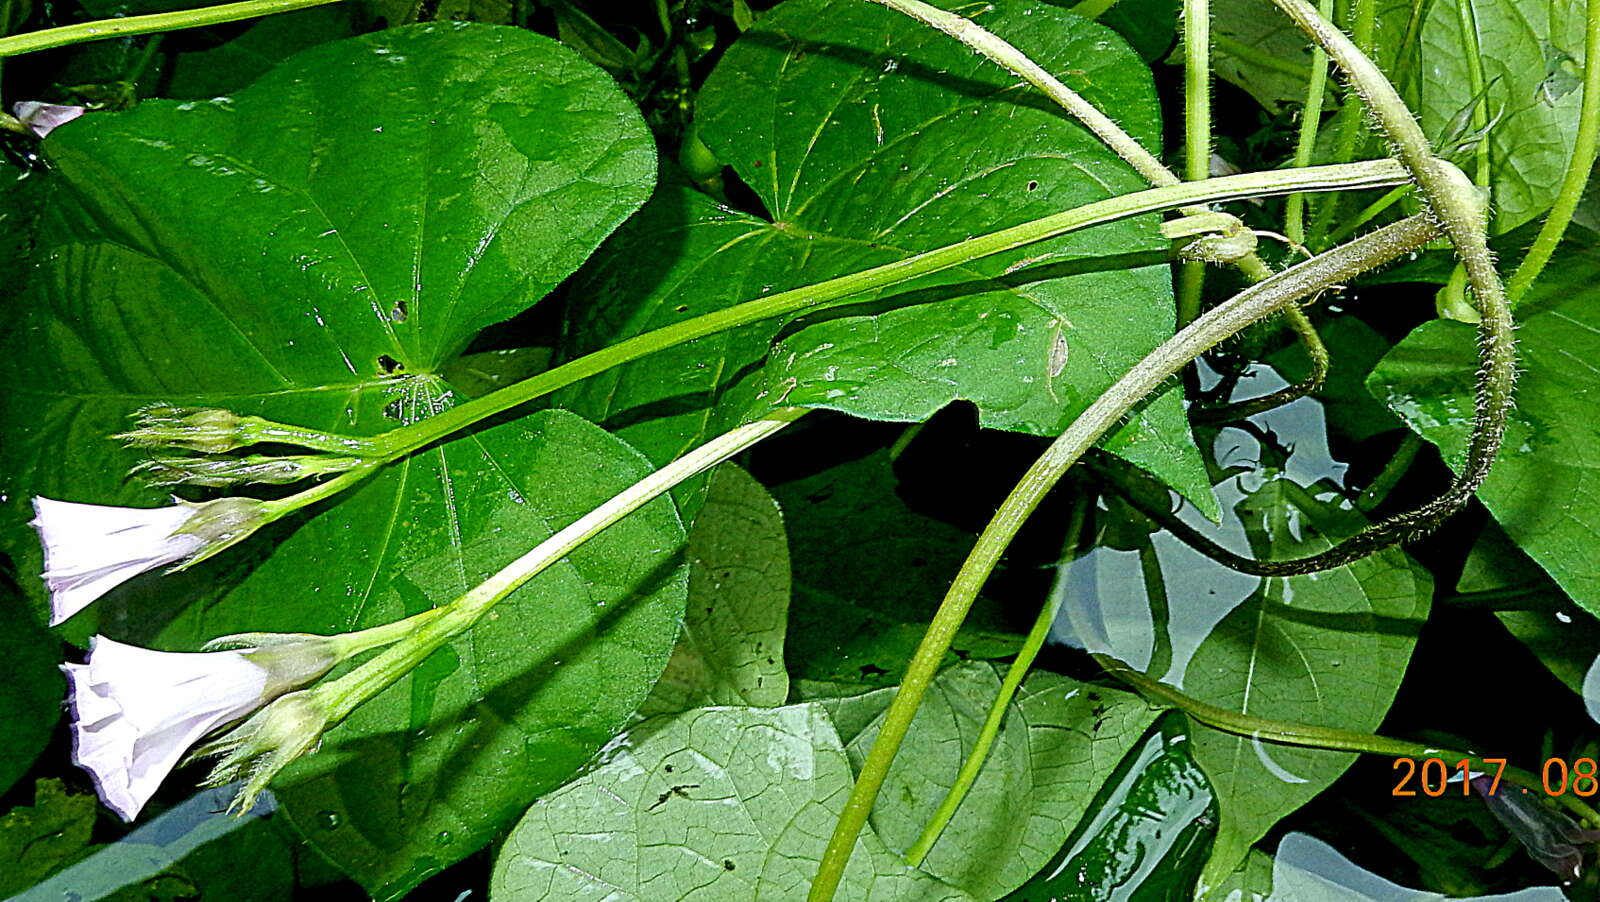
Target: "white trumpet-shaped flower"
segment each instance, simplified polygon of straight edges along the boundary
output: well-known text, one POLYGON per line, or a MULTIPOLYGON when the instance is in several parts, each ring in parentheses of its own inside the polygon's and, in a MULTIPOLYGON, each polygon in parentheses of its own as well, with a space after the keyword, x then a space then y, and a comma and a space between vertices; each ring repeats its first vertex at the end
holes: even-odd
POLYGON ((238 721, 283 693, 320 678, 341 658, 341 648, 334 637, 287 634, 279 636, 256 636, 264 644, 236 650, 184 653, 160 652, 94 636, 86 663, 61 665, 71 684, 73 760, 93 776, 101 800, 126 820, 132 820, 196 741, 219 727, 238 721))
POLYGON ((200 504, 180 503, 169 507, 146 509, 75 503, 35 497, 33 526, 39 531, 44 551, 44 570, 42 575, 51 593, 51 626, 61 623, 110 590, 144 571, 174 563, 191 564, 243 538, 263 522, 259 501, 231 498, 200 504))
POLYGON ((94 637, 87 663, 62 665, 71 683, 73 760, 93 776, 101 800, 125 820, 132 821, 194 742, 213 729, 247 715, 267 701, 268 671, 238 652, 164 653, 94 637))

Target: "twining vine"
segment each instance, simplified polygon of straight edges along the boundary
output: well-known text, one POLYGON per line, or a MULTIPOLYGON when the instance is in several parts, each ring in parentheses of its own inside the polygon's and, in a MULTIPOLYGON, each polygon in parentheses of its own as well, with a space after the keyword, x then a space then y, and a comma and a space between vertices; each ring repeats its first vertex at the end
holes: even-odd
MULTIPOLYGON (((1517 359, 1511 306, 1538 277, 1571 220, 1600 143, 1600 2, 1587 2, 1587 55, 1578 135, 1557 201, 1509 285, 1502 283, 1488 245, 1481 154, 1475 180, 1436 155, 1404 100, 1369 57, 1375 22, 1375 0, 1353 0, 1353 39, 1331 23, 1332 1, 1273 0, 1316 45, 1291 169, 1210 179, 1210 16, 1208 0, 1184 0, 1185 135, 1182 179, 1091 104, 1010 44, 967 19, 916 0, 861 0, 877 3, 943 31, 1033 85, 1094 133, 1154 187, 1083 206, 842 277, 752 300, 628 339, 411 425, 370 437, 346 436, 212 410, 146 409, 123 439, 137 446, 191 450, 200 456, 155 458, 140 469, 152 483, 210 486, 332 477, 277 501, 257 502, 243 520, 180 565, 190 566, 243 540, 265 523, 348 489, 390 463, 570 384, 658 351, 759 321, 826 309, 889 286, 1117 219, 1173 209, 1182 213, 1168 233, 1194 239, 1177 252, 1177 333, 1135 365, 1055 439, 1012 489, 963 562, 905 671, 824 852, 808 899, 831 900, 901 743, 967 612, 1022 525, 1073 465, 1133 409, 1220 342, 1269 317, 1282 316, 1309 351, 1313 371, 1303 382, 1261 398, 1196 412, 1197 419, 1242 418, 1316 391, 1328 371, 1328 354, 1299 303, 1444 236, 1453 247, 1478 318, 1480 366, 1474 392, 1474 418, 1465 458, 1448 490, 1413 510, 1389 517, 1322 552, 1291 561, 1259 561, 1231 553, 1183 524, 1157 501, 1108 479, 1134 506, 1212 558, 1248 574, 1283 577, 1339 567, 1431 531, 1472 499, 1498 454, 1514 399, 1517 359), (1409 191, 1419 198, 1423 211, 1275 271, 1254 252, 1254 237, 1237 218, 1208 209, 1210 203, 1288 193, 1284 240, 1299 250, 1330 231, 1339 196, 1322 205, 1307 228, 1306 193, 1376 187, 1394 189, 1332 235, 1358 228, 1409 191), (1336 165, 1311 166, 1331 60, 1352 93, 1333 145, 1336 165), (1232 264, 1253 284, 1209 310, 1200 309, 1206 264, 1232 264), (1364 113, 1384 139, 1393 159, 1351 163, 1364 113), (297 446, 314 454, 227 456, 263 443, 297 446)), ((452 603, 383 628, 362 641, 388 648, 337 679, 285 694, 197 753, 222 757, 212 782, 247 781, 234 804, 245 808, 279 770, 311 749, 324 732, 478 621, 517 587, 638 507, 784 428, 804 411, 779 406, 682 456, 606 502, 452 603)), ((1399 756, 1439 754, 1439 750, 1384 737, 1266 720, 1210 706, 1101 655, 1105 672, 1210 727, 1280 743, 1399 756)), ((0 57, 97 39, 225 22, 328 3, 335 0, 255 0, 216 7, 74 25, 0 39, 0 57)), ((1012 697, 1032 664, 1057 611, 1046 604, 1006 676, 978 741, 947 797, 906 857, 915 866, 931 849, 977 775, 1012 697)), ((1558 802, 1589 824, 1600 826, 1600 816, 1573 795, 1558 802)), ((1511 780, 1529 786, 1534 777, 1512 769, 1511 780)))

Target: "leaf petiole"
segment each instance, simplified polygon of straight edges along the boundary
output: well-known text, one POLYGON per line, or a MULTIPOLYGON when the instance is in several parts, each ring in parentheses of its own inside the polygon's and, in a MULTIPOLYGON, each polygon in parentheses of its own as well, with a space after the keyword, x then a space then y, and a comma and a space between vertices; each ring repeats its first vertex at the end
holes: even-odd
POLYGON ((246 0, 242 2, 172 12, 99 20, 63 26, 0 38, 0 58, 115 37, 123 37, 213 25, 253 18, 333 3, 340 0, 246 0))

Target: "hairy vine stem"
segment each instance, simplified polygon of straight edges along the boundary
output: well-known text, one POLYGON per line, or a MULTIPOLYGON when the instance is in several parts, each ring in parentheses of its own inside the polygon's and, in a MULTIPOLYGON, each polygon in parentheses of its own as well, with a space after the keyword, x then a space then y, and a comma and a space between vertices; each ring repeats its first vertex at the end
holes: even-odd
POLYGON ((1443 495, 1415 510, 1395 515, 1325 552, 1297 562, 1291 572, 1309 572, 1350 562, 1378 549, 1424 535, 1464 506, 1486 477, 1498 453, 1513 400, 1516 369, 1514 326, 1505 294, 1486 241, 1486 203, 1476 187, 1454 166, 1433 156, 1431 147, 1417 122, 1387 78, 1365 54, 1305 0, 1274 0, 1340 67, 1423 194, 1428 211, 1457 250, 1480 315, 1480 370, 1476 388, 1474 425, 1465 460, 1454 483, 1443 495))
POLYGON ((894 757, 956 633, 986 579, 1021 526, 1067 469, 1134 407, 1195 358, 1229 336, 1294 302, 1422 246, 1439 232, 1431 218, 1418 215, 1395 223, 1277 274, 1209 310, 1140 361, 1094 402, 1056 439, 1022 477, 986 527, 955 578, 907 668, 833 832, 808 895, 809 902, 827 902, 833 898, 853 846, 868 817, 894 757))

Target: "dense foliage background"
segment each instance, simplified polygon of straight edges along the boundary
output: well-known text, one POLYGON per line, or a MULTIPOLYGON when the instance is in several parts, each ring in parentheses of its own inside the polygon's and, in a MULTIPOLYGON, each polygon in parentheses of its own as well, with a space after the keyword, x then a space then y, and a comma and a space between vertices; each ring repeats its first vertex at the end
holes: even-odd
MULTIPOLYGON (((4 60, 3 98, 90 106, 47 138, 5 134, 0 210, 6 288, 0 344, 0 547, 8 560, 0 593, 0 895, 34 899, 278 899, 309 892, 384 899, 800 899, 907 661, 975 536, 1047 442, 1174 329, 1173 266, 1158 214, 1126 219, 971 262, 813 314, 755 322, 617 366, 420 452, 190 571, 138 579, 49 632, 32 496, 151 507, 170 493, 125 476, 144 455, 108 438, 149 402, 221 407, 327 430, 375 435, 660 327, 1147 186, 1113 151, 1013 75, 927 25, 857 0, 448 0, 332 4, 234 24, 91 42, 4 60), (336 632, 379 625, 443 604, 646 473, 778 403, 819 409, 791 429, 603 532, 350 718, 243 819, 225 818, 226 792, 193 792, 205 768, 181 768, 138 824, 119 824, 72 765, 58 668, 97 634, 175 652, 246 630, 336 632)), ((1534 771, 1600 751, 1598 460, 1600 209, 1584 203, 1556 258, 1518 308, 1522 379, 1501 459, 1473 505, 1427 538, 1321 573, 1271 579, 1240 574, 1140 511, 1155 505, 1230 551, 1262 559, 1303 555, 1439 493, 1462 458, 1471 424, 1476 338, 1443 243, 1327 293, 1306 309, 1331 352, 1331 375, 1315 396, 1232 422, 1201 411, 1276 390, 1307 373, 1307 353, 1276 320, 1250 328, 1137 409, 1031 518, 986 586, 909 734, 845 876, 840 899, 1400 899, 1401 886, 1461 897, 1546 887, 1528 898, 1593 897, 1592 858, 1568 886, 1540 861, 1572 825, 1539 799, 1524 811, 1546 833, 1513 835, 1478 795, 1398 796, 1391 758, 1273 744, 1191 721, 1106 674, 1086 651, 1117 658, 1203 702, 1251 715, 1466 749, 1534 771), (901 860, 950 786, 1031 623, 1052 602, 1061 608, 971 793, 919 868, 901 860)), ((1583 4, 1564 0, 1355 1, 1334 11, 1344 26, 1370 15, 1371 49, 1435 144, 1490 192, 1492 243, 1509 271, 1556 199, 1578 130, 1586 30, 1583 4)), ((1165 159, 1180 159, 1183 75, 1175 0, 999 0, 953 7, 1015 44, 1165 159)), ((1313 59, 1301 34, 1265 0, 1215 0, 1216 164, 1255 172, 1290 165, 1313 59)), ((1305 250, 1263 236, 1260 253, 1282 266, 1419 207, 1413 197, 1376 191, 1311 198, 1305 250)), ((11 32, 177 7, 166 0, 0 1, 0 27, 11 32)), ((1336 84, 1320 112, 1315 162, 1383 155, 1336 84)), ((1258 230, 1282 230, 1282 199, 1228 207, 1258 230)), ((1213 266, 1205 298, 1217 302, 1244 283, 1213 266)))

